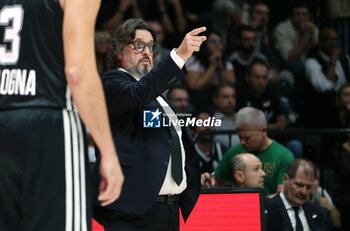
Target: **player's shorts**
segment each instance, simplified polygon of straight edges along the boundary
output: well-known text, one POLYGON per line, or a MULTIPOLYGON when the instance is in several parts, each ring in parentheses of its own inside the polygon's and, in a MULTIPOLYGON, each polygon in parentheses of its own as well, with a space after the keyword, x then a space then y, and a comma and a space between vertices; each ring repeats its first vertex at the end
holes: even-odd
POLYGON ((40 108, 32 109, 0 110, 0 231, 82 231, 91 230, 91 199, 87 178, 88 170, 85 155, 86 151, 83 128, 78 115, 72 111, 40 108))

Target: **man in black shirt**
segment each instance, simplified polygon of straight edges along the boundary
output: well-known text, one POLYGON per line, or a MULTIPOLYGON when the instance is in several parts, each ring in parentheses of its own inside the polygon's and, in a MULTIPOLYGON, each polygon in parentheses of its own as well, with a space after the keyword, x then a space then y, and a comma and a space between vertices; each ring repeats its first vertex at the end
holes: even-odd
POLYGON ((103 206, 109 204, 119 197, 123 177, 110 132, 102 86, 98 76, 94 57, 93 38, 95 20, 100 1, 86 0, 14 0, 10 1, 0 0, 0 7, 0 49, 0 209, 0 229, 13 231, 22 230, 90 230, 91 211, 89 186, 85 156, 84 132, 80 121, 79 114, 87 126, 101 152, 100 170, 102 177, 99 198, 103 206))

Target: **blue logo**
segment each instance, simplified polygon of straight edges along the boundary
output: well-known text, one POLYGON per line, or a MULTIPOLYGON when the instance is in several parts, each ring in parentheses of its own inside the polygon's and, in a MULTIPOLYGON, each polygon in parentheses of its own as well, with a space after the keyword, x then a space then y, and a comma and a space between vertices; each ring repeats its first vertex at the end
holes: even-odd
POLYGON ((146 128, 160 128, 161 126, 161 116, 159 116, 163 113, 159 111, 159 107, 157 110, 144 110, 143 113, 143 127, 146 128))

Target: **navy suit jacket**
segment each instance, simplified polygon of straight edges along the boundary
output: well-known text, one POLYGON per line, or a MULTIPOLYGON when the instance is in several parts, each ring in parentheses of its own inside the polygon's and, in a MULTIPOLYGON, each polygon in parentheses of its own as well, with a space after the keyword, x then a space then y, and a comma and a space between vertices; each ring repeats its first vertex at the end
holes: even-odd
MULTIPOLYGON (((271 199, 267 198, 264 203, 265 203, 266 229, 268 231, 293 231, 292 225, 286 209, 281 198, 279 194, 271 199)), ((330 214, 328 210, 314 203, 306 202, 302 207, 305 213, 306 218, 309 226, 312 231, 327 231, 332 230, 330 214)))
MULTIPOLYGON (((117 201, 106 207, 111 210, 140 215, 144 214, 150 209, 158 194, 164 181, 170 156, 170 145, 171 137, 169 127, 155 128, 143 128, 143 110, 159 108, 159 105, 155 99, 165 91, 172 84, 185 75, 184 71, 178 68, 169 55, 165 60, 138 81, 137 81, 128 73, 118 70, 112 70, 107 72, 102 76, 112 133, 118 155, 125 179, 120 197, 117 201)), ((187 128, 182 128, 182 139, 186 154, 185 167, 187 178, 187 188, 180 196, 179 202, 184 219, 186 220, 193 208, 199 196, 200 184, 200 174, 198 160, 193 144, 191 136, 187 128)), ((95 188, 95 193, 97 190, 97 184, 95 188)))

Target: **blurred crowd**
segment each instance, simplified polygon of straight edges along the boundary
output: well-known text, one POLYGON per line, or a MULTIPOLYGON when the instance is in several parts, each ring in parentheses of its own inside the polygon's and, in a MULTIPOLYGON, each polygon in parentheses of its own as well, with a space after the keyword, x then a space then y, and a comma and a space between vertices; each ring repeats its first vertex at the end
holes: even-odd
MULTIPOLYGON (((261 170, 255 186, 261 186, 261 177, 265 178, 264 192, 268 195, 276 194, 282 190, 287 181, 283 176, 288 165, 294 158, 305 157, 320 165, 313 190, 313 196, 318 191, 318 197, 309 197, 331 212, 333 225, 344 230, 349 230, 350 217, 347 208, 350 204, 349 198, 350 186, 350 136, 343 134, 339 136, 310 134, 305 137, 297 132, 307 128, 316 129, 350 128, 350 63, 348 55, 350 42, 350 1, 317 0, 289 1, 265 0, 103 0, 97 20, 95 37, 96 61, 100 75, 108 69, 107 56, 112 37, 113 30, 128 18, 143 18, 154 28, 160 48, 154 59, 154 67, 176 47, 187 32, 196 27, 207 26, 206 39, 201 49, 186 61, 187 76, 163 94, 181 116, 193 116, 204 120, 213 117, 222 120, 221 127, 205 126, 190 128, 196 140, 195 147, 199 156, 203 175, 202 186, 228 185, 237 187, 246 186, 234 169, 246 160, 261 170), (332 168, 335 174, 335 183, 327 194, 318 188, 322 178, 324 166, 332 168), (256 108, 264 114, 261 124, 258 119, 250 123, 236 116, 238 111, 248 107, 256 108), (257 138, 248 142, 249 135, 241 132, 255 121, 253 129, 262 133, 250 135, 257 138), (236 133, 214 135, 206 134, 197 136, 200 132, 222 130, 241 131, 236 133), (273 131, 294 131, 286 136, 268 137, 267 133, 273 131), (253 156, 243 156, 234 160, 233 154, 244 153, 242 151, 256 154, 259 159, 253 156), (282 153, 284 160, 276 160, 275 153, 282 153), (274 151, 265 152, 267 147, 275 147, 274 151), (283 166, 282 172, 277 172, 277 165, 283 166), (331 210, 337 207, 337 214, 331 210), (276 172, 268 171, 275 168, 276 172), (339 219, 341 213, 342 225, 339 219), (272 162, 275 166, 268 166, 272 162)), ((244 112, 245 119, 251 112, 244 112)))

